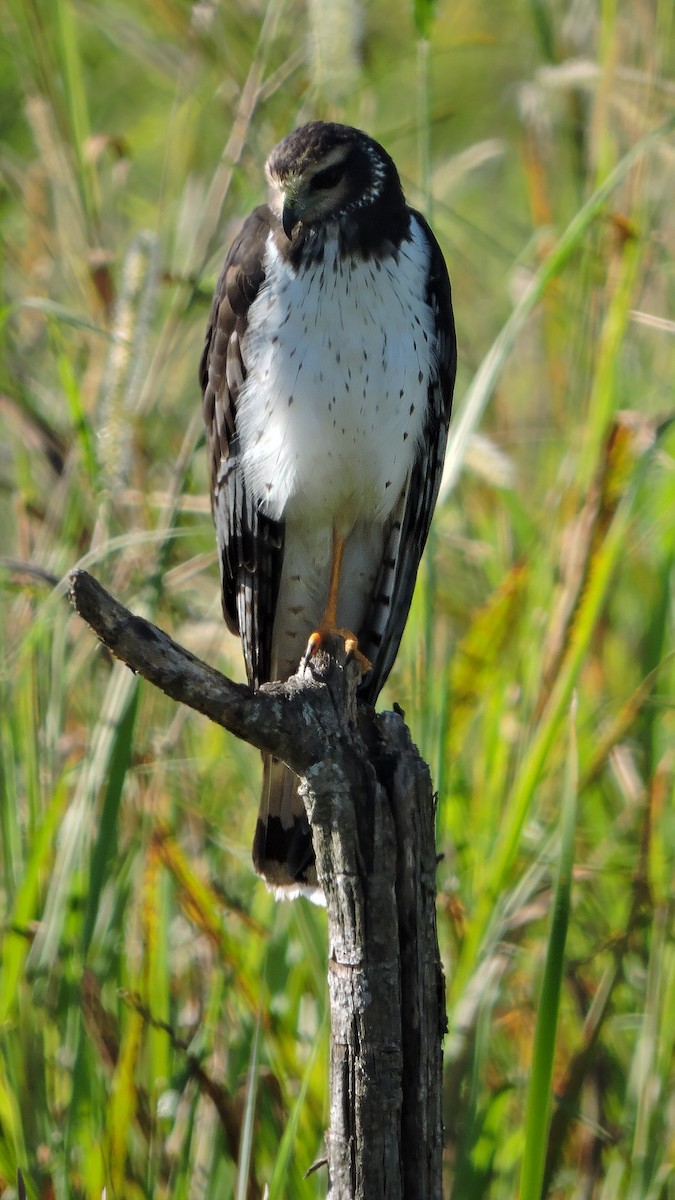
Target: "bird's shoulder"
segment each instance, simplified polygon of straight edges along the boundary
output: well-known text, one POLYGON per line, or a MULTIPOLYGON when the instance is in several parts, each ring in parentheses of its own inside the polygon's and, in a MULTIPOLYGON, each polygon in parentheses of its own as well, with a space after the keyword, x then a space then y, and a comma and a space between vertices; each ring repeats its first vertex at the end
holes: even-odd
POLYGON ((250 305, 254 301, 263 282, 265 271, 264 261, 267 242, 273 227, 273 217, 268 205, 261 205, 251 213, 232 242, 216 285, 201 364, 202 380, 204 371, 208 366, 208 354, 216 331, 221 330, 228 337, 240 321, 246 319, 250 305))
POLYGON ((236 411, 238 395, 246 375, 241 343, 248 327, 248 313, 265 279, 265 253, 274 218, 268 206, 262 204, 250 214, 231 244, 215 289, 200 364, 199 375, 203 396, 203 411, 210 446, 211 478, 215 487, 220 464, 229 457, 230 445, 236 433, 236 411))

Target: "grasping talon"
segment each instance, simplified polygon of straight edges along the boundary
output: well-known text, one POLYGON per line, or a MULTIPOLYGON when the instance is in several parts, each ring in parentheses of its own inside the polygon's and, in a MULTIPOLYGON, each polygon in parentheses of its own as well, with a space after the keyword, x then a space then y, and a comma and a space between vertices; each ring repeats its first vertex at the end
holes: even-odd
POLYGON ((321 628, 312 632, 309 637, 305 653, 301 661, 303 671, 308 666, 311 659, 331 638, 340 638, 344 643, 347 660, 353 658, 358 664, 363 675, 372 669, 372 662, 359 650, 358 639, 352 631, 341 628, 327 627, 322 624, 321 628))

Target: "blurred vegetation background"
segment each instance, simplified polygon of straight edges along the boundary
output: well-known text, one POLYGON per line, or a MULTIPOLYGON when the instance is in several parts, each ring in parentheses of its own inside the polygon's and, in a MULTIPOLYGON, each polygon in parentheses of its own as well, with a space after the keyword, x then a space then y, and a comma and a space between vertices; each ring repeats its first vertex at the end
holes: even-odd
POLYGON ((675 41, 670 0, 2 0, 0 41, 0 1196, 15 1197, 317 1197, 326 1194, 325 1169, 303 1178, 321 1151, 327 1111, 326 916, 308 903, 276 904, 251 873, 250 852, 259 788, 258 756, 193 713, 179 710, 98 648, 65 600, 68 571, 87 566, 120 599, 226 672, 242 676, 239 648, 222 624, 196 374, 210 297, 225 249, 242 218, 265 195, 262 168, 270 147, 302 120, 323 117, 357 124, 378 138, 396 158, 410 200, 428 211, 451 270, 461 358, 447 479, 401 654, 383 699, 403 707, 438 788, 439 925, 447 974, 446 1193, 452 1200, 521 1200, 541 1194, 522 1167, 544 1150, 525 1114, 545 953, 557 954, 563 980, 539 1027, 547 1029, 555 1095, 542 1194, 576 1200, 660 1200, 675 1195, 674 670, 673 563, 675 554, 675 41), (549 935, 563 809, 578 803, 567 945, 549 935))

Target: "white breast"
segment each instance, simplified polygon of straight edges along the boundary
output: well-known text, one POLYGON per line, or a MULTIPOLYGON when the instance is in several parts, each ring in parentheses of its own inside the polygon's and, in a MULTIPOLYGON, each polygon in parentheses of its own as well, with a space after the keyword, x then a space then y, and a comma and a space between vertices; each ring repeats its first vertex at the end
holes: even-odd
POLYGON ((394 257, 382 260, 340 259, 336 242, 327 243, 323 261, 297 272, 283 261, 270 234, 266 252, 266 282, 249 311, 249 327, 242 348, 248 377, 239 398, 237 419, 243 453, 242 464, 248 483, 269 516, 312 526, 337 524, 347 534, 357 520, 384 521, 399 497, 422 434, 429 376, 436 366, 432 313, 425 300, 429 252, 424 232, 413 217, 409 239, 394 257))

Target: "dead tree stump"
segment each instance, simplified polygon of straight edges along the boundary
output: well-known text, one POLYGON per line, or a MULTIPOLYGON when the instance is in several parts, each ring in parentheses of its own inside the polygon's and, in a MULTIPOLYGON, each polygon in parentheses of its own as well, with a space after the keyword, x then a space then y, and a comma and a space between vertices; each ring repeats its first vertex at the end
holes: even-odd
POLYGON ((299 775, 315 844, 318 878, 325 894, 328 917, 328 975, 331 1017, 330 1070, 330 1127, 326 1136, 330 1200, 440 1200, 442 1192, 442 1039, 445 1028, 444 984, 436 931, 434 802, 429 771, 414 746, 402 716, 395 713, 378 714, 357 702, 358 666, 345 660, 340 645, 318 654, 309 667, 286 682, 266 685, 256 691, 233 682, 196 658, 152 624, 131 614, 84 571, 75 571, 70 578, 72 604, 111 652, 171 697, 196 709, 254 746, 283 760, 299 775))

